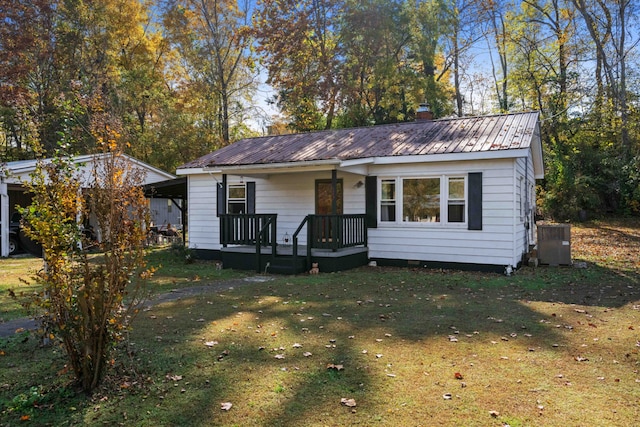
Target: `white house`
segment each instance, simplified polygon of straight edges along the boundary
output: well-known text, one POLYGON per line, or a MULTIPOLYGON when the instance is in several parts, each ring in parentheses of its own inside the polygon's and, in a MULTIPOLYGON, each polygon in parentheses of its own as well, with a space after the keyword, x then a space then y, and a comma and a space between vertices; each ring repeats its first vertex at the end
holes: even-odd
POLYGON ((544 177, 538 112, 521 113, 416 122, 245 139, 181 166, 176 174, 187 176, 190 233, 189 246, 204 256, 223 260, 224 267, 253 268, 262 271, 301 272, 317 261, 320 271, 332 271, 376 261, 377 265, 410 265, 503 271, 507 267, 517 268, 536 241, 535 216, 535 181, 544 177))
MULTIPOLYGON (((10 219, 16 211, 16 206, 27 206, 30 202, 30 195, 24 192, 23 182, 30 180, 30 174, 36 169, 37 160, 12 161, 2 165, 0 176, 0 256, 5 257, 9 255, 9 233, 10 219)), ((175 176, 127 155, 122 155, 131 165, 134 173, 144 174, 143 184, 151 184, 175 178, 175 176)), ((100 161, 106 154, 76 156, 72 159, 79 167, 78 174, 89 183, 94 164, 100 161)), ((166 213, 169 202, 165 199, 152 200, 150 202, 151 213, 159 212, 158 217, 162 220, 180 218, 179 209, 174 209, 172 214, 166 213)))

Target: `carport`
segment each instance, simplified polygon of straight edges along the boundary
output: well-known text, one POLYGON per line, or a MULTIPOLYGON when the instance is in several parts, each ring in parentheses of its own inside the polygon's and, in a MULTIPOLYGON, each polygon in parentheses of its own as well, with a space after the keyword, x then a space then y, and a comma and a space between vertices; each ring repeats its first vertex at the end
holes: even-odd
POLYGON ((181 222, 183 226, 183 241, 186 245, 187 225, 187 177, 181 177, 148 184, 143 186, 145 197, 150 198, 170 199, 174 206, 180 210, 181 218, 181 222), (181 203, 177 203, 178 199, 181 203))

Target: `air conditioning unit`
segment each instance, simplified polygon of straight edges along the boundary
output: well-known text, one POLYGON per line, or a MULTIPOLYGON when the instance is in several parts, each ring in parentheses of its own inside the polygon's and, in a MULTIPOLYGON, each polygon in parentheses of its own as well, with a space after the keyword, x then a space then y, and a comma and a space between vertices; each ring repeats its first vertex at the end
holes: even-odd
POLYGON ((568 224, 558 224, 548 225, 537 225, 538 243, 538 258, 540 264, 555 266, 562 265, 571 265, 571 226, 568 224))

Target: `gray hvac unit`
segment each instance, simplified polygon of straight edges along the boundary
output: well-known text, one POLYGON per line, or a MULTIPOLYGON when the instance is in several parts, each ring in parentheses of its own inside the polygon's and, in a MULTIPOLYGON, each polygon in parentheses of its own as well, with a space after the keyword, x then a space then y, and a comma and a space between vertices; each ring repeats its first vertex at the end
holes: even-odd
POLYGON ((537 229, 538 235, 538 256, 540 264, 551 265, 571 265, 571 226, 568 224, 556 224, 552 225, 538 225, 537 229))

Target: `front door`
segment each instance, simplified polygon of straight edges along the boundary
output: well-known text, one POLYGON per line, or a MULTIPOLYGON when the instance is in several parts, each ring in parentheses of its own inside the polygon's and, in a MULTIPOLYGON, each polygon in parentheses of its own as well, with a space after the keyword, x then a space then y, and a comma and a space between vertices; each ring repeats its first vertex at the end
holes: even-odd
MULTIPOLYGON (((316 180, 315 195, 315 215, 329 215, 333 213, 332 208, 333 204, 332 199, 333 192, 332 187, 332 181, 328 179, 326 180, 316 180)), ((336 181, 336 214, 343 214, 343 183, 341 178, 336 181)))
MULTIPOLYGON (((317 180, 315 194, 315 215, 329 215, 333 214, 333 193, 332 180, 317 180)), ((330 244, 333 240, 333 231, 337 223, 337 219, 322 216, 314 222, 313 238, 316 242, 317 247, 322 247, 330 244)), ((339 215, 343 214, 343 183, 340 178, 336 183, 335 213, 339 215)))

